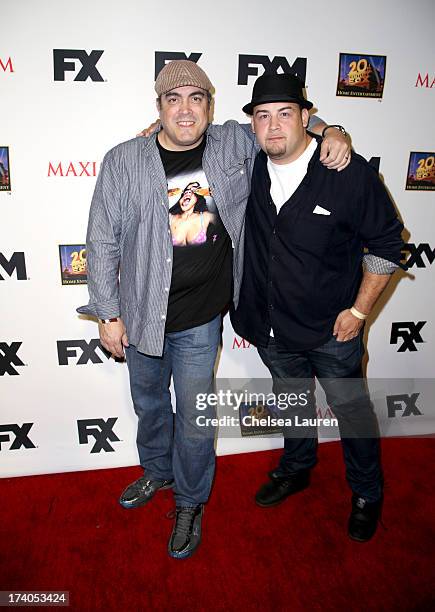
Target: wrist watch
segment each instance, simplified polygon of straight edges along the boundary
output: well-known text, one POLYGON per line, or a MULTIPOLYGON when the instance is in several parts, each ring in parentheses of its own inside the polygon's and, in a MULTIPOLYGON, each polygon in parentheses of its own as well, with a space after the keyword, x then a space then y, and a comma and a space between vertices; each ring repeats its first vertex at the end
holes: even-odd
POLYGON ((111 322, 116 322, 118 321, 118 317, 114 317, 116 318, 103 319, 99 319, 100 322, 104 324, 111 322))
POLYGON ((326 137, 325 136, 326 131, 330 128, 335 128, 339 130, 344 136, 347 136, 347 133, 344 127, 340 125, 336 124, 332 124, 334 125, 326 125, 322 132, 322 138, 326 137))

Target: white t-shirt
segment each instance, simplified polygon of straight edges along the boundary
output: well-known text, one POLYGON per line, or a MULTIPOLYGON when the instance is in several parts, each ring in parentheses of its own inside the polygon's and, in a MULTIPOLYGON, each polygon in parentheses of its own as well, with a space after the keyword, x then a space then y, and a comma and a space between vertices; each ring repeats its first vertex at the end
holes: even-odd
POLYGON ((271 182, 270 194, 275 205, 278 213, 283 205, 293 194, 296 190, 306 174, 309 162, 317 147, 317 141, 313 139, 299 158, 287 164, 275 164, 268 157, 267 166, 271 182))

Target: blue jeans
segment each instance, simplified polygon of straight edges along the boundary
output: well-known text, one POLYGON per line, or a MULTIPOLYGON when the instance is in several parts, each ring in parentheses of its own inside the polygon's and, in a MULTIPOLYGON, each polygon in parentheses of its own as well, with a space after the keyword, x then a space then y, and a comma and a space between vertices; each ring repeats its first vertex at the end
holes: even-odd
MULTIPOLYGON (((275 394, 282 392, 302 392, 310 389, 308 406, 292 409, 293 417, 296 413, 300 420, 304 418, 316 418, 316 408, 314 395, 315 385, 314 376, 318 379, 325 392, 327 400, 338 421, 346 470, 346 478, 353 492, 371 502, 379 500, 382 495, 383 481, 380 457, 380 447, 378 427, 376 419, 362 372, 361 363, 364 352, 362 333, 354 339, 346 342, 339 342, 333 337, 326 343, 318 348, 306 351, 293 352, 277 347, 275 339, 271 338, 267 348, 258 348, 259 355, 270 371, 273 379, 275 394)), ((284 476, 311 468, 316 464, 317 438, 317 428, 308 427, 285 437, 284 452, 276 471, 277 475, 284 476)))
POLYGON ((209 427, 205 433, 196 423, 196 417, 200 414, 213 417, 215 412, 209 407, 199 413, 195 405, 196 393, 211 393, 214 387, 214 366, 221 336, 221 314, 209 323, 183 331, 166 333, 162 357, 152 357, 138 352, 134 346, 127 347, 126 356, 129 370, 131 395, 138 420, 137 444, 140 461, 146 475, 153 479, 162 480, 175 479, 174 493, 177 505, 190 506, 207 502, 214 476, 215 462, 214 440, 209 427), (176 399, 176 414, 173 413, 169 388, 172 373, 176 399))

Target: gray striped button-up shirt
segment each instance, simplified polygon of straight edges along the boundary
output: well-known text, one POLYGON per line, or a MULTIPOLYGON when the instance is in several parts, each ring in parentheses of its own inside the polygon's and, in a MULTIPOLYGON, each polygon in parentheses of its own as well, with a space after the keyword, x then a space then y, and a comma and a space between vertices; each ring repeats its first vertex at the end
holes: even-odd
MULTIPOLYGON (((78 312, 104 319, 121 316, 126 327, 129 340, 140 352, 159 357, 163 352, 165 325, 172 270, 172 244, 169 223, 167 183, 154 135, 149 138, 136 138, 116 146, 105 155, 97 181, 91 205, 87 235, 87 252, 89 304, 78 308, 78 312)), ((258 148, 249 129, 243 128, 235 121, 229 121, 222 125, 209 125, 206 134, 207 141, 203 159, 203 169, 209 182, 219 213, 233 244, 234 301, 237 306, 242 274, 243 258, 244 217, 253 165, 258 148)))

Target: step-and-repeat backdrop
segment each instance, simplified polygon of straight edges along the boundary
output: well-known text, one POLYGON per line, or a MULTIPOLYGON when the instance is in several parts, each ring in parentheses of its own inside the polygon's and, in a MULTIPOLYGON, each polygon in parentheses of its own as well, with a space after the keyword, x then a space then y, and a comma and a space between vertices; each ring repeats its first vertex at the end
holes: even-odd
MULTIPOLYGON (((58 0, 1 0, 0 81, 0 466, 2 476, 64 471, 137 464, 135 436, 136 422, 130 399, 127 367, 108 358, 99 345, 96 322, 76 315, 75 308, 87 302, 85 237, 89 204, 103 155, 110 147, 130 138, 156 118, 154 80, 161 67, 171 59, 188 58, 201 64, 216 87, 214 123, 232 118, 246 123, 241 107, 249 101, 253 81, 264 71, 290 71, 305 79, 308 98, 314 102, 319 115, 329 123, 342 123, 353 136, 353 147, 378 168, 406 225, 404 260, 408 259, 409 273, 397 273, 370 319, 367 342, 368 367, 376 408, 385 435, 420 435, 435 432, 433 379, 435 359, 434 281, 435 275, 435 123, 434 4, 432 0, 341 1, 298 3, 193 0, 183 3, 170 1, 58 0)), ((269 376, 252 346, 233 332, 226 316, 218 377, 244 380, 269 376)), ((219 436, 218 453, 244 452, 281 446, 282 437, 247 436, 238 438, 219 436)), ((319 395, 319 415, 329 415, 329 408, 319 395)))

